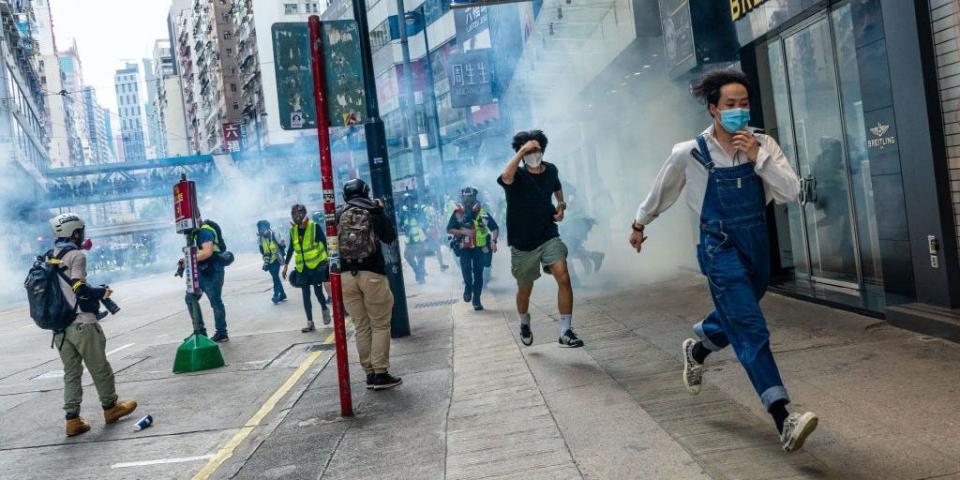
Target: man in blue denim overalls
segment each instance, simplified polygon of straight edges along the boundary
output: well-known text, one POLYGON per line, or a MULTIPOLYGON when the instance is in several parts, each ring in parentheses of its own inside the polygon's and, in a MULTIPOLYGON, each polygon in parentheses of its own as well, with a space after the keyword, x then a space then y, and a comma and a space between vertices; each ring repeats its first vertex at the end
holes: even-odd
POLYGON ((659 173, 651 192, 639 207, 629 242, 639 252, 644 241, 644 228, 673 204, 685 188, 686 203, 700 215, 700 242, 697 248, 697 257, 701 270, 707 278, 716 309, 692 328, 700 340, 688 339, 683 342, 684 384, 691 394, 697 395, 701 388, 704 359, 711 353, 731 345, 766 409, 774 419, 784 451, 798 450, 817 425, 817 416, 811 412, 790 414, 786 409, 789 398, 771 351, 767 325, 758 303, 768 286, 770 273, 768 229, 765 220, 766 204, 772 201, 785 203, 797 200, 800 188, 798 177, 775 140, 748 127, 750 116, 749 81, 741 71, 722 70, 708 73, 694 89, 694 94, 706 103, 715 122, 696 139, 675 145, 669 158, 659 173))

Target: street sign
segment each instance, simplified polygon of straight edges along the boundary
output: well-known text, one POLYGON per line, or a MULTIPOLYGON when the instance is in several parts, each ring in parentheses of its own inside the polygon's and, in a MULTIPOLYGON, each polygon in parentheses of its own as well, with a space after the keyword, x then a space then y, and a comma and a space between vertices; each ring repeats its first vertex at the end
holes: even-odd
MULTIPOLYGON (((359 43, 359 31, 354 20, 334 20, 322 22, 322 34, 327 87, 330 101, 326 103, 332 126, 347 126, 361 124, 365 119, 366 106, 359 43)), ((309 29, 306 23, 275 23, 272 28, 281 127, 288 130, 313 129, 317 127, 311 70, 309 29)))
POLYGON ((327 107, 332 126, 347 126, 361 124, 365 119, 366 108, 359 40, 359 30, 355 21, 351 20, 322 21, 322 35, 326 85, 328 98, 327 107))
POLYGON ((493 80, 494 74, 490 57, 490 49, 477 49, 451 55, 447 65, 447 74, 450 87, 451 102, 453 108, 458 108, 489 104, 494 102, 493 87, 493 80))
POLYGON ((241 124, 237 123, 223 123, 222 127, 223 135, 223 150, 225 153, 234 152, 239 152, 241 149, 241 124))
POLYGON ((271 29, 275 61, 274 64, 277 81, 277 90, 281 128, 287 130, 310 129, 316 128, 316 115, 314 105, 311 65, 309 31, 306 23, 285 23, 274 23, 271 29))

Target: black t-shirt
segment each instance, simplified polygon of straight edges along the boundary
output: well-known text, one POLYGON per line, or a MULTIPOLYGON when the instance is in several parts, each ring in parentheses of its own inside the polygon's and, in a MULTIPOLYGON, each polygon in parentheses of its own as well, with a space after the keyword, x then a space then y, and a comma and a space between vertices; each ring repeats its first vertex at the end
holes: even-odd
POLYGON ((543 162, 545 169, 541 174, 531 174, 522 166, 517 169, 512 185, 503 184, 502 178, 498 176, 497 181, 505 190, 507 205, 506 223, 507 227, 508 245, 523 251, 531 251, 553 238, 559 237, 558 227, 553 218, 557 210, 550 199, 554 192, 562 189, 557 167, 551 163, 543 162))

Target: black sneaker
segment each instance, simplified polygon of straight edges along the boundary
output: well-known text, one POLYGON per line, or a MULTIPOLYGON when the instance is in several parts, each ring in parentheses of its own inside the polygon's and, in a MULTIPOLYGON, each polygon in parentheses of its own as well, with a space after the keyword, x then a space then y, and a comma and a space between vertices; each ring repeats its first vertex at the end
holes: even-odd
POLYGON ((469 289, 465 289, 464 293, 463 294, 463 300, 468 303, 472 301, 472 293, 469 289))
POLYGON ((374 382, 375 374, 373 373, 367 373, 366 376, 366 388, 369 389, 374 389, 374 382))
POLYGON ((223 333, 217 332, 214 336, 209 339, 215 342, 220 343, 228 342, 230 340, 229 339, 228 335, 223 333))
POLYGON ((271 300, 274 305, 276 305, 280 302, 279 298, 275 297, 271 299, 271 300))
POLYGON ((584 346, 584 342, 578 338, 572 329, 568 329, 559 339, 558 341, 561 347, 572 348, 578 348, 584 346))
POLYGON ((525 324, 521 323, 520 328, 520 336, 522 343, 526 346, 532 345, 533 341, 533 336, 532 331, 529 324, 525 324))
POLYGON ((482 311, 485 309, 480 301, 474 301, 473 303, 473 307, 475 311, 482 311))
POLYGON ((403 380, 399 377, 395 377, 387 373, 378 373, 374 375, 372 388, 375 390, 383 390, 393 388, 401 384, 403 380))

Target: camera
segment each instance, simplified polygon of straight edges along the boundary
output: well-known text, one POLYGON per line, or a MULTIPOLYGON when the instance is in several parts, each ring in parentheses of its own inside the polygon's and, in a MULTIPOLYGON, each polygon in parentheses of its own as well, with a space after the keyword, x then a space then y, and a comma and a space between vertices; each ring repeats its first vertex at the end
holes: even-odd
POLYGON ((185 269, 185 264, 182 260, 178 262, 178 266, 176 271, 175 273, 175 277, 181 277, 184 275, 185 269))
MULTIPOLYGON (((120 309, 119 305, 110 298, 101 298, 100 301, 102 305, 106 308, 107 312, 99 312, 97 315, 97 321, 103 320, 108 314, 116 314, 120 309)), ((105 285, 99 285, 106 290, 110 286, 105 285)))

